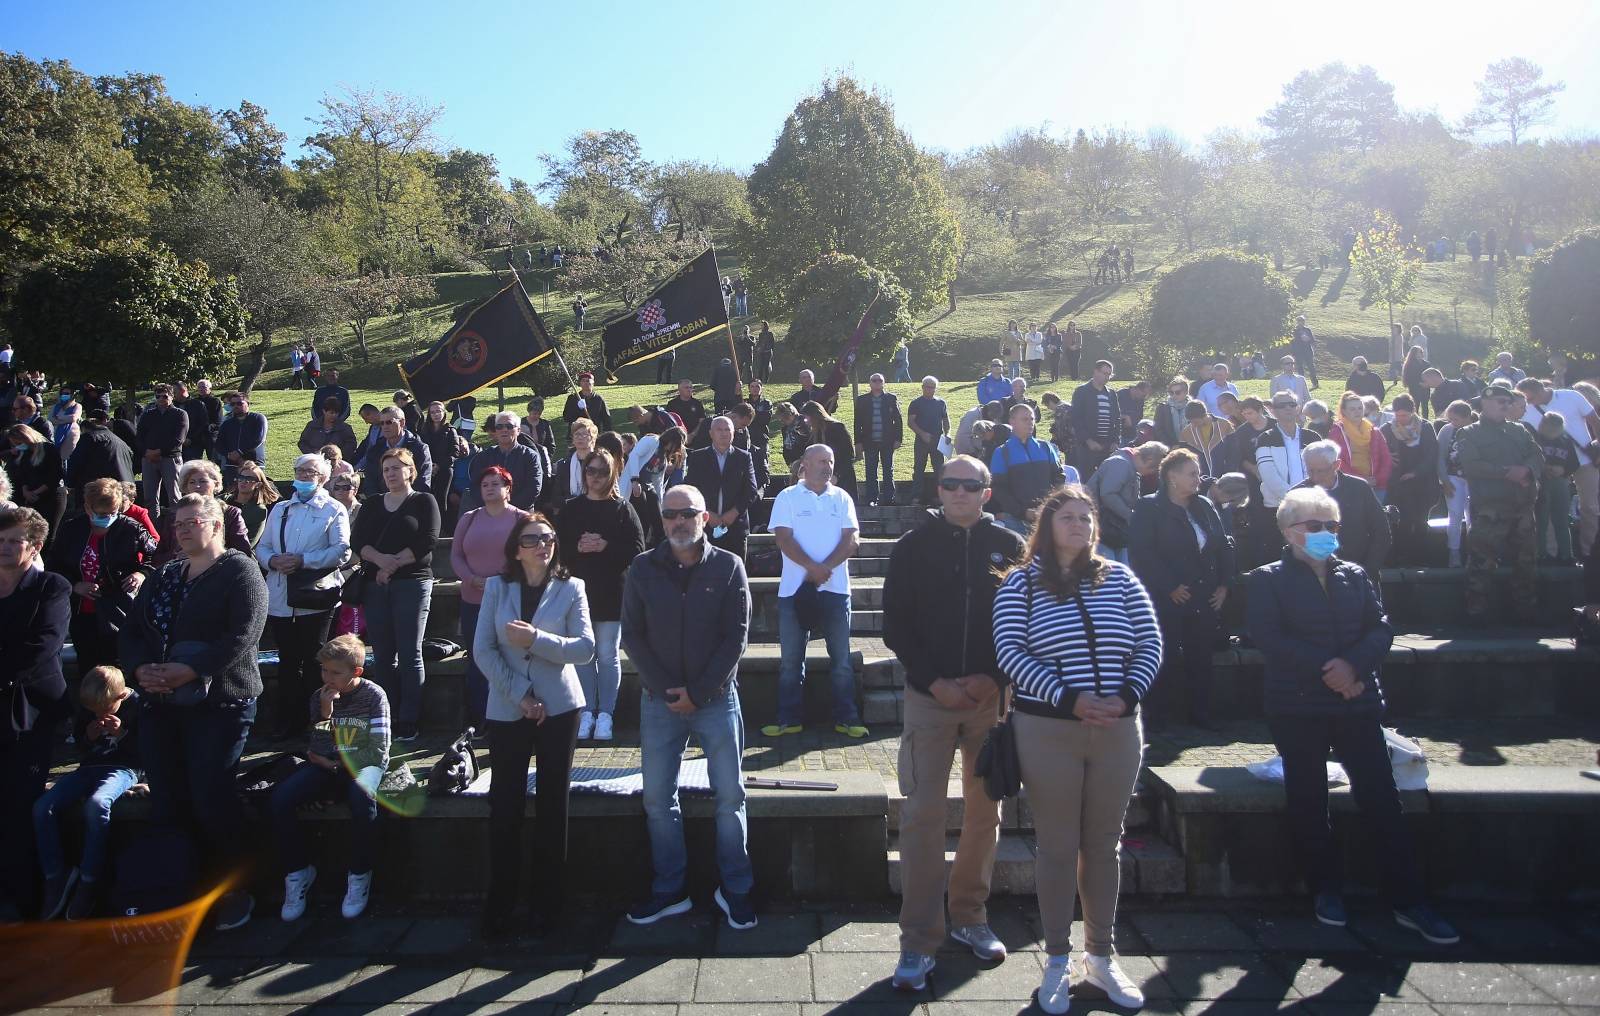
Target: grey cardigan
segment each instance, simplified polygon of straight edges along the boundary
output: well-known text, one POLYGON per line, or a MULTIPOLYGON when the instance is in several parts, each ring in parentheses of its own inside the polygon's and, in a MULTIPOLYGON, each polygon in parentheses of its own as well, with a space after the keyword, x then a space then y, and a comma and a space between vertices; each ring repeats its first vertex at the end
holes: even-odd
POLYGON ((579 578, 551 578, 531 621, 536 630, 534 645, 526 651, 505 641, 504 629, 507 622, 522 619, 522 585, 496 576, 487 580, 473 643, 473 659, 489 684, 486 720, 511 721, 522 719, 519 703, 530 691, 546 705, 547 715, 555 716, 586 705, 575 667, 595 659, 596 645, 583 583, 579 578))

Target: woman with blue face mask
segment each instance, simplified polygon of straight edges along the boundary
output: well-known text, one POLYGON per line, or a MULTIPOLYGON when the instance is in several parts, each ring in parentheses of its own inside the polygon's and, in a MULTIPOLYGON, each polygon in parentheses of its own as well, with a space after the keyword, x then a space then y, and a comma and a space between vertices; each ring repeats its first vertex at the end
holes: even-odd
POLYGON ((120 481, 103 477, 85 484, 83 498, 87 514, 74 516, 63 523, 47 559, 47 569, 65 577, 73 585, 72 610, 69 632, 77 657, 77 673, 82 674, 96 666, 118 663, 117 639, 133 597, 149 573, 156 550, 155 538, 140 524, 124 513, 126 495, 120 481))
POLYGON ((322 686, 321 667, 316 655, 327 640, 342 578, 339 569, 351 556, 348 511, 324 489, 330 472, 329 461, 319 453, 307 453, 296 459, 293 495, 272 505, 255 550, 256 560, 265 571, 268 594, 268 625, 279 653, 276 685, 271 694, 276 715, 272 733, 279 739, 301 736, 311 720, 307 705, 314 691, 322 686))
POLYGON ((1282 558, 1249 574, 1247 631, 1264 658, 1265 713, 1283 765, 1288 820, 1304 877, 1315 897, 1314 916, 1323 924, 1342 928, 1347 921, 1342 895, 1342 851, 1329 826, 1326 763, 1330 749, 1348 775, 1355 801, 1382 856, 1377 859, 1396 922, 1438 945, 1460 940, 1454 929, 1425 903, 1423 877, 1417 853, 1404 824, 1381 720, 1385 704, 1378 672, 1394 636, 1372 583, 1362 567, 1338 558, 1340 507, 1325 490, 1315 487, 1288 491, 1277 509, 1276 520, 1286 546, 1282 558))

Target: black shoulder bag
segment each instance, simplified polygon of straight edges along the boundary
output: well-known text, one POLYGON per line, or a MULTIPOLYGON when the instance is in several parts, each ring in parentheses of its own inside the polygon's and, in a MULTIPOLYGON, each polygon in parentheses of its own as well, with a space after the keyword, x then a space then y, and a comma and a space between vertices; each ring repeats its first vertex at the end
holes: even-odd
MULTIPOLYGON (((982 779, 986 796, 997 802, 1016 795, 1021 791, 1022 781, 1014 726, 1015 708, 1008 708, 1006 716, 988 731, 973 771, 982 779)), ((1031 625, 1034 597, 1034 584, 1031 576, 1025 573, 1027 616, 1031 625)))
MULTIPOLYGON (((358 606, 363 603, 365 590, 374 570, 369 562, 361 561, 355 571, 348 576, 339 588, 339 603, 348 606, 358 606)), ((410 499, 409 495, 390 515, 370 545, 376 546, 387 533, 395 518, 410 499)), ((377 494, 376 498, 381 498, 383 494, 377 494)))
MULTIPOLYGON (((337 569, 330 567, 318 569, 301 568, 286 575, 286 592, 287 604, 290 608, 320 611, 331 610, 340 604, 341 585, 319 586, 320 582, 337 569)), ((293 502, 285 503, 280 519, 279 548, 280 553, 287 553, 286 530, 289 513, 293 502)))

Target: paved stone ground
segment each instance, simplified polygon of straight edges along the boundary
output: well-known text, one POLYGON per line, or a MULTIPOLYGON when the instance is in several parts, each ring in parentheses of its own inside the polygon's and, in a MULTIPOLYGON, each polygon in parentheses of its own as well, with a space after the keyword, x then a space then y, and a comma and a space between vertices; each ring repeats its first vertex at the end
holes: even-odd
MULTIPOLYGON (((1012 952, 1001 965, 980 964, 966 950, 945 949, 924 993, 899 994, 887 986, 898 946, 894 911, 887 906, 821 907, 764 912, 758 929, 734 933, 702 904, 693 914, 637 929, 610 910, 581 911, 556 941, 480 942, 470 914, 373 912, 353 924, 324 909, 288 926, 268 912, 236 933, 203 935, 181 965, 181 986, 159 994, 127 966, 108 963, 74 986, 61 985, 30 997, 0 994, 8 1005, 47 1012, 280 1013, 526 1013, 542 1016, 576 1012, 660 1016, 799 1016, 803 1014, 995 1014, 1039 1011, 1030 1002, 1043 968, 1037 912, 1028 905, 1005 903, 991 911, 991 921, 1012 952)), ((1450 949, 1429 946, 1374 908, 1355 906, 1349 930, 1323 928, 1296 904, 1219 909, 1127 908, 1118 920, 1117 945, 1125 970, 1144 986, 1149 1013, 1303 1013, 1320 1016, 1528 1013, 1597 1013, 1600 1002, 1600 912, 1456 912, 1465 942, 1450 949)), ((1091 988, 1074 1000, 1075 1013, 1118 1012, 1091 988)), ((0 958, 0 992, 30 978, 29 972, 6 971, 0 958)))

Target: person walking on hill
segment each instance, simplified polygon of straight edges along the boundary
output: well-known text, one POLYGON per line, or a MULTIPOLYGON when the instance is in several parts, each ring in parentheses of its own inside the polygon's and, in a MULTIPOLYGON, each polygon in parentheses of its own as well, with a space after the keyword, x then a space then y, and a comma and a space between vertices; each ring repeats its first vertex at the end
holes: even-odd
POLYGON ((747 648, 751 597, 742 561, 704 539, 709 517, 698 489, 683 484, 666 492, 661 511, 667 538, 656 548, 635 558, 623 582, 622 642, 639 672, 641 761, 644 772, 644 804, 651 848, 651 898, 629 909, 627 919, 634 924, 649 924, 692 909, 686 886, 689 863, 678 793, 683 752, 692 733, 704 751, 715 800, 715 850, 721 882, 713 897, 733 930, 747 930, 758 923, 751 895, 755 881, 747 844, 747 817, 742 772, 745 727, 738 690, 738 665, 747 648))
POLYGON ((815 633, 824 637, 830 662, 835 732, 858 740, 869 733, 860 722, 850 644, 851 604, 848 561, 856 552, 860 527, 853 497, 832 482, 835 451, 826 444, 813 444, 805 451, 800 482, 784 489, 776 498, 769 525, 783 558, 778 603, 781 652, 777 722, 761 728, 764 735, 773 738, 802 732, 806 645, 815 633))
POLYGON ((1080 380, 1080 361, 1084 343, 1083 335, 1073 320, 1069 320, 1067 326, 1062 332, 1063 349, 1067 362, 1069 375, 1074 382, 1080 380))
MULTIPOLYGON (((1303 315, 1298 315, 1291 342, 1291 352, 1297 363, 1306 368, 1313 389, 1320 387, 1317 375, 1315 355, 1316 338, 1314 333, 1307 323, 1307 317, 1303 315)), ((1307 401, 1309 395, 1301 394, 1301 402, 1307 401)))
POLYGON ((1158 675, 1163 651, 1161 631, 1149 596, 1130 568, 1098 555, 1095 505, 1084 487, 1068 484, 1045 501, 1021 563, 1008 573, 994 599, 996 659, 1016 690, 1013 724, 1022 784, 1033 811, 1038 847, 1035 869, 1036 891, 1044 930, 1045 968, 1037 995, 1041 1010, 1058 1015, 1070 1011, 1069 984, 1075 978, 1104 990, 1114 1004, 1132 1008, 1143 1004, 1143 993, 1121 969, 1114 956, 1114 929, 1119 891, 1121 843, 1128 805, 1142 764, 1143 742, 1140 706, 1158 675), (1084 953, 1072 963, 1072 925, 1080 896, 1084 923, 1084 953))
POLYGON ((1344 767, 1363 821, 1380 850, 1379 865, 1396 922, 1438 945, 1458 943, 1460 935, 1423 900, 1425 884, 1415 847, 1406 829, 1381 720, 1385 703, 1378 672, 1394 638, 1375 588, 1364 570, 1335 556, 1339 550, 1340 512, 1335 500, 1319 488, 1291 491, 1277 508, 1276 521, 1287 547, 1281 558, 1249 573, 1248 633, 1266 660, 1264 691, 1269 730, 1283 763, 1286 811, 1301 869, 1314 897, 1313 915, 1325 926, 1344 927, 1348 919, 1342 896, 1342 853, 1329 825, 1326 761, 1330 750, 1344 767))
POLYGON ((989 926, 986 907, 998 843, 999 803, 988 798, 974 768, 985 737, 1003 713, 1007 680, 995 657, 992 606, 1001 571, 1017 565, 1025 551, 1022 538, 997 524, 983 509, 991 494, 987 467, 969 456, 955 456, 938 473, 939 509, 929 510, 927 522, 897 540, 884 586, 884 639, 906 670, 905 717, 900 746, 902 901, 899 920, 901 956, 892 979, 896 989, 921 991, 946 932, 945 901, 948 892, 951 936, 988 962, 1005 958, 1006 949, 989 926), (946 877, 944 858, 947 776, 958 748, 962 758, 963 814, 955 861, 946 877))

